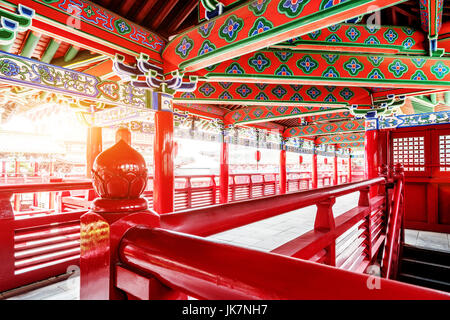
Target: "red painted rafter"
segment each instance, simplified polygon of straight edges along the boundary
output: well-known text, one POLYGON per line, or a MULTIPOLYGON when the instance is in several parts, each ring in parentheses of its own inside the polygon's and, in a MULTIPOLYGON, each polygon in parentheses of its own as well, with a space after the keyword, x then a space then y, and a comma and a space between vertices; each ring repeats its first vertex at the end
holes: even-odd
POLYGON ((118 11, 122 16, 126 16, 129 11, 132 7, 135 2, 135 0, 124 0, 126 1, 120 0, 113 0, 111 7, 114 8, 120 7, 119 11, 118 11))
MULTIPOLYGON (((153 15, 149 25, 150 29, 155 29, 161 25, 161 24, 175 6, 177 4, 177 0, 167 0, 164 6, 160 8, 154 16, 153 15)), ((148 24, 143 23, 146 25, 148 24)))
POLYGON ((139 8, 139 12, 137 13, 136 18, 132 19, 137 23, 140 24, 146 17, 151 11, 158 1, 159 0, 148 0, 144 2, 144 5, 139 8))
POLYGON ((167 29, 167 33, 170 35, 177 31, 178 29, 189 15, 191 14, 198 5, 198 0, 189 0, 183 7, 179 13, 174 17, 172 21, 168 24, 167 29))

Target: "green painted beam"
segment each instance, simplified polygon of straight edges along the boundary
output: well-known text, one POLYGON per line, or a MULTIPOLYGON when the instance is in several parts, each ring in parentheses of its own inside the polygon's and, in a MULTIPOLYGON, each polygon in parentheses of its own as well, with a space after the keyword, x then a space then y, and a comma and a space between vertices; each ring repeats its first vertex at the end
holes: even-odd
POLYGON ((436 93, 434 93, 430 95, 431 104, 432 103, 435 105, 437 105, 438 101, 437 102, 437 97, 436 93))
POLYGON ((437 105, 437 101, 436 103, 424 96, 414 96, 410 97, 411 101, 422 105, 429 108, 433 108, 437 105))
POLYGON ((50 63, 52 60, 58 49, 60 45, 60 42, 53 39, 51 39, 45 51, 42 56, 41 61, 41 62, 50 63))
POLYGON ((70 46, 64 57, 64 61, 67 62, 69 62, 73 60, 77 55, 79 53, 80 49, 74 46, 70 46))
POLYGON ((418 114, 423 113, 435 112, 434 111, 434 107, 428 104, 423 103, 423 100, 419 99, 411 99, 411 104, 414 110, 414 113, 418 114))
POLYGON ((3 51, 8 52, 8 54, 11 50, 13 45, 14 45, 13 41, 12 43, 5 45, 0 45, 0 50, 3 51))
POLYGON ((450 105, 450 91, 448 91, 444 93, 445 103, 446 105, 450 105))
POLYGON ((36 32, 30 32, 26 41, 20 53, 21 56, 29 58, 32 56, 35 49, 41 37, 40 35, 35 33, 36 32))
POLYGON ((74 68, 76 68, 86 66, 95 62, 100 62, 104 60, 109 59, 109 57, 99 54, 93 54, 89 51, 87 50, 83 50, 78 53, 75 58, 68 62, 65 61, 64 56, 57 58, 53 59, 52 64, 56 66, 73 69, 74 68))

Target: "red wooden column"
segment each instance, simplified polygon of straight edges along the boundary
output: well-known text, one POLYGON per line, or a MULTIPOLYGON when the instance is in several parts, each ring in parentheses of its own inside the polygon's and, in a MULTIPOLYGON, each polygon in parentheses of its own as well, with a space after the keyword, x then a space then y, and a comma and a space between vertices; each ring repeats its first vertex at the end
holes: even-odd
POLYGON ((86 170, 86 176, 89 178, 93 177, 91 171, 96 157, 101 153, 102 149, 102 127, 89 127, 88 130, 87 142, 86 159, 87 160, 86 165, 87 165, 86 170))
POLYGON ((6 162, 7 161, 3 160, 1 162, 1 177, 6 177, 6 162))
POLYGON ((312 170, 311 174, 312 182, 312 189, 317 189, 318 185, 318 170, 317 155, 316 144, 314 144, 312 159, 312 170))
POLYGON ((20 161, 16 160, 15 161, 15 177, 18 177, 20 173, 20 161))
POLYGON ((155 113, 154 155, 154 174, 153 197, 153 207, 156 212, 160 214, 173 212, 174 203, 174 170, 173 147, 173 132, 174 128, 173 119, 173 113, 170 111, 160 110, 155 113))
POLYGON ((337 155, 338 147, 336 144, 335 149, 335 151, 333 161, 333 185, 337 185, 339 183, 338 168, 338 159, 337 155))
MULTIPOLYGON (((35 161, 33 164, 34 168, 34 172, 33 176, 36 177, 40 176, 39 175, 39 165, 38 161, 35 161)), ((33 206, 37 207, 38 205, 38 193, 33 193, 33 206)))
POLYGON ((131 146, 131 133, 129 129, 127 128, 122 128, 124 127, 120 128, 116 131, 115 140, 116 144, 119 140, 124 140, 127 144, 131 146))
POLYGON ((379 159, 378 154, 379 132, 378 130, 368 130, 365 134, 365 178, 370 179, 374 178, 378 176, 379 159))
POLYGON ((351 152, 351 148, 349 148, 349 152, 348 165, 348 182, 352 182, 352 163, 351 152))
MULTIPOLYGON (((375 118, 366 119, 365 127, 366 125, 365 140, 365 173, 364 175, 365 179, 370 179, 378 177, 380 165, 382 149, 380 143, 380 132, 378 129, 378 120, 379 119, 375 118)), ((377 192, 377 188, 372 187, 370 191, 370 196, 372 197, 376 196, 377 192)))
POLYGON ((229 157, 229 144, 227 140, 226 133, 227 132, 223 131, 222 136, 222 140, 220 154, 220 175, 219 179, 220 197, 220 203, 228 203, 229 185, 229 165, 228 161, 229 157))
POLYGON ((280 157, 280 177, 279 181, 280 185, 280 194, 285 194, 287 190, 287 179, 286 160, 286 145, 284 139, 281 144, 280 157))

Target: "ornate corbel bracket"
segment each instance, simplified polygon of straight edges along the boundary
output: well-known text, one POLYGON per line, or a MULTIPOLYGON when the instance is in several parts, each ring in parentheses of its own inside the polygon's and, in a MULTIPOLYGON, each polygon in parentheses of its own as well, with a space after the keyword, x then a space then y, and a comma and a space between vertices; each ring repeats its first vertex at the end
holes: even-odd
POLYGON ((22 32, 28 30, 31 26, 33 18, 35 14, 34 10, 23 5, 19 4, 17 8, 15 13, 0 8, 0 45, 8 45, 13 43, 16 37, 18 32, 22 32))
POLYGON ((129 65, 124 62, 125 58, 122 56, 117 54, 114 59, 113 64, 113 69, 124 81, 130 81, 133 86, 143 89, 158 90, 172 94, 177 91, 182 92, 191 92, 195 91, 197 87, 198 77, 194 76, 184 77, 184 74, 179 72, 179 70, 174 71, 166 75, 163 75, 163 69, 150 63, 147 55, 141 53, 135 65, 129 65))

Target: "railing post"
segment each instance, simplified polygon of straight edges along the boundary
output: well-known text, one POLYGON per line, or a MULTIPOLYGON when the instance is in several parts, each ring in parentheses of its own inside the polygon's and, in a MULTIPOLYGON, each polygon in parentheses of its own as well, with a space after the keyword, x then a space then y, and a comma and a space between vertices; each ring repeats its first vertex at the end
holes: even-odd
POLYGON ((231 197, 232 195, 232 201, 235 201, 236 199, 236 178, 235 180, 236 176, 234 174, 232 177, 232 187, 231 189, 232 193, 231 197))
POLYGON ((266 175, 264 174, 262 174, 262 196, 265 196, 266 194, 266 175))
POLYGON ((122 140, 106 150, 97 157, 93 165, 94 187, 100 197, 93 201, 91 210, 80 218, 81 225, 80 236, 81 247, 80 254, 80 296, 82 300, 111 300, 122 299, 126 297, 115 287, 116 277, 116 265, 118 261, 118 248, 121 239, 127 230, 137 225, 145 225, 149 227, 159 227, 159 216, 149 211, 147 201, 141 197, 147 183, 147 171, 144 158, 135 150, 122 140))
POLYGON ((216 204, 217 191, 217 187, 215 179, 215 176, 210 176, 211 182, 212 191, 211 196, 212 197, 211 202, 213 205, 216 204))
POLYGON ((370 188, 366 188, 362 190, 360 190, 360 195, 359 199, 358 206, 367 207, 369 208, 369 213, 365 218, 364 223, 366 231, 365 230, 366 248, 369 259, 370 260, 372 260, 372 254, 371 223, 371 216, 370 195, 370 188))
POLYGON ((191 177, 186 177, 185 187, 187 191, 186 190, 186 195, 187 199, 186 200, 187 204, 187 208, 191 208, 192 206, 192 192, 191 177))
POLYGON ((249 199, 253 199, 253 186, 252 175, 250 174, 248 175, 249 179, 249 189, 248 196, 249 194, 249 199))
POLYGON ((0 254, 0 292, 4 291, 13 287, 10 283, 14 281, 14 266, 15 262, 14 253, 14 213, 11 204, 12 193, 0 193, 0 241, 1 245, 0 254))
MULTIPOLYGON (((317 203, 317 210, 314 228, 315 232, 332 232, 335 228, 335 222, 332 208, 335 203, 335 199, 336 198, 332 197, 328 199, 321 202, 317 203)), ((336 266, 336 250, 335 239, 333 239, 328 247, 325 248, 327 252, 327 257, 325 263, 331 266, 336 266)))

